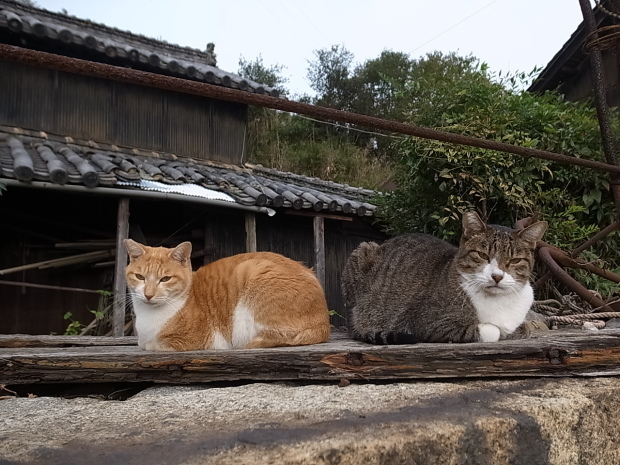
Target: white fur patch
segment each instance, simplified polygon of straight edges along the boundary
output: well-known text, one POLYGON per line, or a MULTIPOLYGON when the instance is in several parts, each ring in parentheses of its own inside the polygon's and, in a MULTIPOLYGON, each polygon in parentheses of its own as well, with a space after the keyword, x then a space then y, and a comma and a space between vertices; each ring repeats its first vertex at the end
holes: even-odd
POLYGON ((499 340, 500 336, 500 329, 496 326, 492 324, 484 323, 478 324, 479 336, 479 342, 495 342, 499 340))
POLYGON ((138 335, 138 345, 145 349, 147 343, 157 343, 157 337, 160 332, 169 319, 177 313, 184 305, 187 298, 186 296, 177 299, 159 302, 152 300, 150 302, 145 299, 140 291, 136 290, 132 295, 132 300, 134 312, 136 317, 135 324, 135 328, 138 335))
POLYGON ((499 269, 496 261, 492 260, 481 272, 473 275, 462 275, 463 279, 461 285, 475 307, 480 324, 488 324, 496 326, 503 337, 510 334, 522 323, 534 300, 533 289, 529 283, 523 285, 518 282, 508 273, 499 269), (493 274, 500 274, 504 277, 496 284, 492 277, 493 274))
POLYGON ((210 348, 213 349, 220 350, 224 350, 233 348, 232 344, 224 338, 224 337, 220 331, 215 331, 213 337, 213 341, 210 348))
POLYGON ((254 318, 254 312, 247 306, 239 302, 233 311, 232 324, 232 348, 243 348, 259 334, 264 328, 261 324, 257 323, 254 318))

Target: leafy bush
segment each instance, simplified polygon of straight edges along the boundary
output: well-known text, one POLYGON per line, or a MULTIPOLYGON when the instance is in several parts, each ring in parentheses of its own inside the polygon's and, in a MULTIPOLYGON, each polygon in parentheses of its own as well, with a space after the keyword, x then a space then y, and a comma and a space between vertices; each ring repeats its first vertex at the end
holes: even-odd
MULTIPOLYGON (((382 198, 384 220, 390 233, 417 230, 436 234, 449 238, 459 233, 459 212, 468 208, 477 208, 494 223, 511 224, 520 218, 536 214, 552 222, 548 238, 561 234, 555 228, 555 218, 561 218, 562 212, 569 213, 590 232, 612 220, 614 213, 607 175, 593 170, 488 150, 410 137, 406 137, 396 143, 399 151, 397 183, 401 189, 382 198), (412 213, 403 217, 403 211, 412 213)), ((595 111, 589 104, 568 102, 554 93, 536 95, 515 89, 517 82, 514 76, 499 81, 473 59, 435 54, 420 61, 420 67, 434 70, 430 75, 422 74, 415 83, 404 87, 412 103, 408 121, 452 132, 591 159, 603 160, 595 111), (436 74, 445 78, 433 79, 436 74)), ((530 76, 518 75, 523 81, 530 76)))

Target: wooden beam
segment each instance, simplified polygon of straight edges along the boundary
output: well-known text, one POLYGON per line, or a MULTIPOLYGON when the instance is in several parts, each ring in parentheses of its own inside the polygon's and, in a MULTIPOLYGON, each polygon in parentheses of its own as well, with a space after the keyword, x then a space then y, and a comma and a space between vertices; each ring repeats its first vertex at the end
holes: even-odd
POLYGON ((315 264, 314 271, 322 287, 325 288, 325 255, 324 232, 324 218, 320 216, 315 216, 313 220, 314 240, 315 264))
POLYGON ((304 216, 321 217, 326 219, 330 219, 342 221, 353 221, 353 216, 344 216, 332 214, 318 213, 313 211, 295 210, 285 210, 283 214, 291 215, 304 216))
MULTIPOLYGON (((217 350, 186 352, 147 352, 135 345, 127 346, 133 340, 118 338, 119 345, 103 346, 94 344, 95 337, 85 338, 86 346, 70 347, 71 341, 53 336, 35 336, 41 339, 58 340, 55 345, 32 347, 27 340, 10 342, 10 348, 0 348, 0 381, 4 384, 125 382, 149 381, 182 384, 241 380, 270 381, 293 380, 323 381, 347 379, 365 381, 373 380, 526 378, 537 377, 567 377, 620 376, 620 330, 582 331, 557 330, 540 333, 535 338, 491 343, 451 344, 428 344, 375 346, 347 339, 345 333, 335 332, 328 343, 306 346, 267 349, 217 350)), ((108 341, 115 339, 99 337, 108 341)))
POLYGON ((97 336, 75 336, 61 335, 57 336, 37 335, 27 335, 18 334, 14 335, 0 335, 0 348, 45 347, 68 347, 109 346, 133 346, 137 345, 137 336, 128 336, 117 338, 97 336))
POLYGON ((98 260, 115 255, 113 250, 109 250, 107 251, 98 251, 75 255, 54 259, 28 264, 10 268, 0 270, 0 276, 31 269, 36 269, 55 268, 98 260))
POLYGON ((0 285, 19 286, 19 287, 32 288, 46 289, 50 290, 67 291, 87 293, 100 294, 100 290, 95 290, 79 288, 59 286, 20 282, 12 281, 0 280, 0 285))
POLYGON ((245 222, 246 244, 246 252, 256 252, 257 250, 256 222, 256 216, 254 212, 245 212, 245 222))
POLYGON ((129 230, 129 198, 120 198, 118 208, 116 246, 117 253, 115 263, 114 294, 113 317, 112 321, 113 337, 120 337, 124 335, 126 295, 126 286, 125 269, 127 265, 127 253, 123 240, 128 238, 129 230))

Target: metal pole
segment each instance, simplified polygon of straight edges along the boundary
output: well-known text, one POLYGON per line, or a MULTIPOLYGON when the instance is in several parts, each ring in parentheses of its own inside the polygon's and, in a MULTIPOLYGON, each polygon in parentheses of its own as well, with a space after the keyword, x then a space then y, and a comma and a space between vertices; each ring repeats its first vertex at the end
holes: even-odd
POLYGON ((284 99, 168 76, 51 54, 0 43, 0 59, 67 72, 162 89, 182 93, 246 104, 266 107, 310 116, 321 119, 336 121, 374 128, 389 132, 452 143, 547 160, 595 169, 600 171, 620 173, 620 166, 600 162, 561 154, 453 133, 438 130, 324 107, 291 101, 284 99))
MULTIPOLYGON (((589 0, 579 0, 588 36, 594 39, 589 48, 589 53, 591 66, 592 82, 595 102, 601 135, 603 148, 606 158, 608 164, 618 166, 616 141, 611 128, 609 107, 607 101, 601 50, 596 41, 598 37, 596 33, 597 26, 594 14, 589 0)), ((617 173, 610 173, 610 182, 617 212, 620 212, 620 175, 617 173)))

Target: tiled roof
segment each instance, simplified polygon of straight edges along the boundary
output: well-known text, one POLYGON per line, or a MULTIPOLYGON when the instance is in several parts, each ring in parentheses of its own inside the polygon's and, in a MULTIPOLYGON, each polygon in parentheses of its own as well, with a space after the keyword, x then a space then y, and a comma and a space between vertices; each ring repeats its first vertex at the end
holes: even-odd
POLYGON ((375 193, 369 190, 254 165, 238 166, 122 147, 4 126, 0 126, 0 178, 14 179, 26 183, 33 181, 43 181, 58 185, 80 185, 93 189, 94 194, 98 186, 122 189, 158 189, 156 184, 147 187, 145 181, 154 181, 163 185, 184 187, 199 186, 229 195, 237 203, 250 206, 331 212, 348 215, 373 216, 376 207, 369 203, 375 193))
POLYGON ((82 49, 90 53, 93 61, 108 61, 113 60, 115 64, 132 67, 138 66, 151 72, 168 74, 176 77, 199 81, 277 97, 278 91, 270 87, 222 70, 216 67, 215 55, 211 49, 204 52, 193 48, 183 47, 123 31, 100 24, 66 15, 28 6, 9 0, 0 0, 0 29, 5 29, 15 36, 48 41, 56 46, 56 53, 70 55, 76 50, 82 49))

